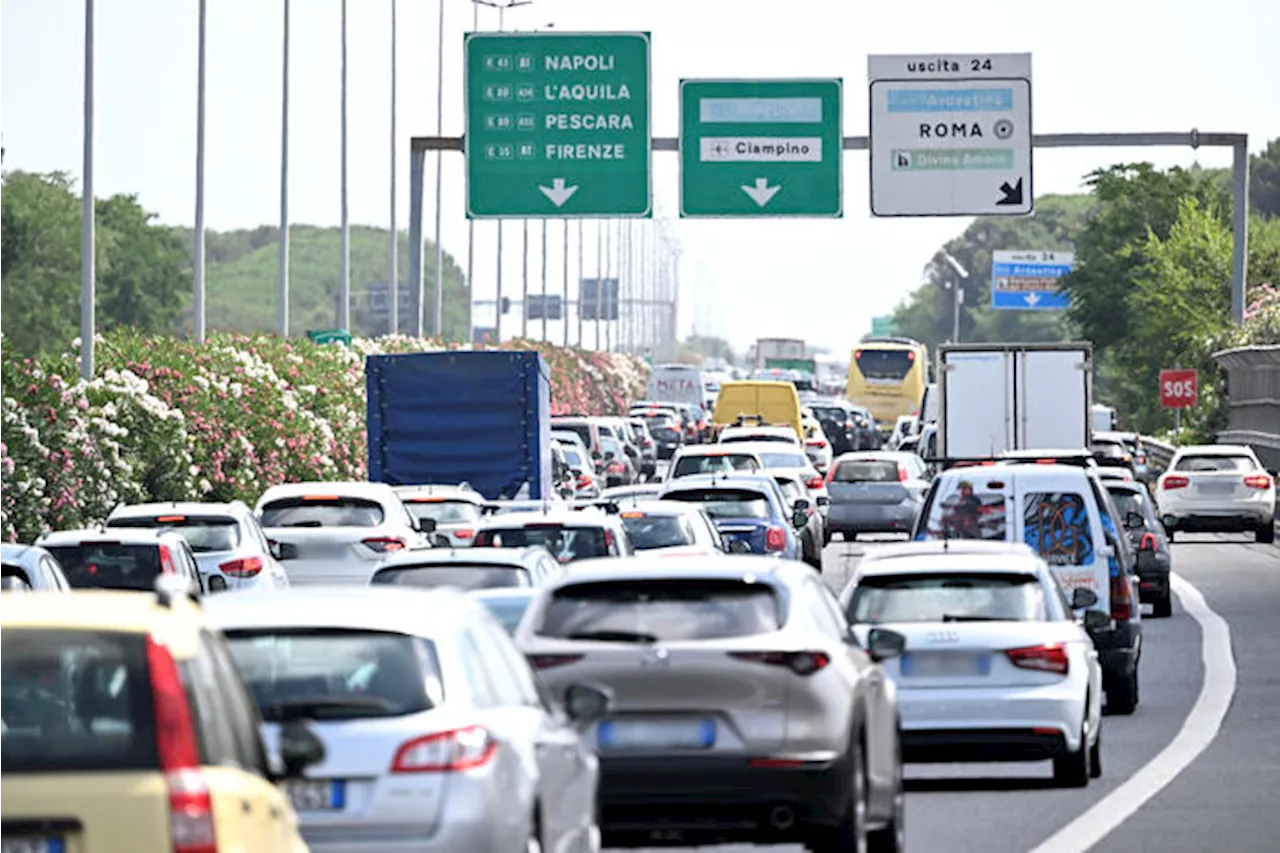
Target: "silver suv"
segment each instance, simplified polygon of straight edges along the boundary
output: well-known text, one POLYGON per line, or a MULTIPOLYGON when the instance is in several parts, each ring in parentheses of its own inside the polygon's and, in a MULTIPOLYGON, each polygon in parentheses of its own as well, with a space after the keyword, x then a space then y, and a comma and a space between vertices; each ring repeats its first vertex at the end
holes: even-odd
POLYGON ((605 685, 613 692, 613 712, 583 735, 599 751, 601 767, 600 805, 605 847, 747 842, 758 844, 804 843, 819 851, 873 850, 901 851, 904 828, 898 717, 893 690, 877 661, 901 653, 903 636, 878 628, 860 648, 835 598, 807 565, 778 558, 729 556, 681 560, 643 555, 624 561, 587 560, 537 592, 513 637, 553 695, 582 680, 605 685))

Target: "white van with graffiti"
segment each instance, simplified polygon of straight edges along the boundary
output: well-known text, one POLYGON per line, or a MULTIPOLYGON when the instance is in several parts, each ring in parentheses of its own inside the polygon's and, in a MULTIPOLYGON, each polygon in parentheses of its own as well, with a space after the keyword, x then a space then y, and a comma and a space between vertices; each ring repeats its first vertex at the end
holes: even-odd
POLYGON ((1086 622, 1102 664, 1108 704, 1115 713, 1130 713, 1137 702, 1137 674, 1141 645, 1140 611, 1133 578, 1134 556, 1128 541, 1118 528, 1131 520, 1120 517, 1108 493, 1088 468, 1061 464, 986 463, 946 470, 935 478, 917 520, 912 538, 919 540, 975 539, 1026 543, 1049 563, 1067 594, 1079 587, 1094 592, 1098 601, 1091 609, 1101 612, 1086 622))

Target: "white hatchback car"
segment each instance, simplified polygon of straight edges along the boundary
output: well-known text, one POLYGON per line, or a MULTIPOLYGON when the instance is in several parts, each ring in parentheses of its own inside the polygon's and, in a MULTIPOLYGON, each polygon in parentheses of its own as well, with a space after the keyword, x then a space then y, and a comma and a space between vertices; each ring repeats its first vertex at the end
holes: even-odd
POLYGON ((465 483, 457 486, 443 485, 396 486, 394 490, 421 528, 433 525, 432 534, 446 537, 451 545, 458 547, 470 545, 481 517, 481 510, 486 501, 485 497, 465 483))
POLYGON ((313 853, 568 850, 598 853, 600 833, 595 819, 599 763, 580 736, 608 713, 611 698, 603 690, 579 683, 565 686, 563 711, 548 704, 521 654, 484 604, 459 591, 317 586, 242 596, 214 596, 205 613, 224 632, 234 658, 263 715, 264 742, 278 752, 281 721, 305 716, 326 748, 324 759, 284 786, 299 816, 302 835, 313 853))
POLYGON ((421 525, 410 513, 392 486, 382 483, 358 482, 311 482, 278 485, 268 488, 259 499, 256 510, 260 523, 283 565, 292 585, 346 583, 365 585, 385 555, 399 551, 429 547, 430 543, 420 530, 421 525))
MULTIPOLYGON (((1092 590, 1076 589, 1070 602, 1047 563, 1026 545, 969 541, 952 550, 947 542, 915 542, 886 548, 881 556, 872 548, 857 567, 840 600, 849 621, 862 643, 873 628, 888 628, 907 638, 902 657, 883 663, 897 690, 905 762, 1023 761, 1052 759, 1056 783, 1080 788, 1101 774, 1100 733, 1103 692, 1101 670, 1093 642, 1073 613, 1097 602, 1092 590)), ((1088 610, 1087 618, 1107 621, 1106 613, 1088 610)))
POLYGON ((1277 503, 1276 478, 1264 469, 1251 447, 1240 445, 1182 446, 1175 453, 1166 472, 1156 481, 1155 498, 1163 524, 1171 542, 1178 531, 1253 531, 1257 543, 1274 543, 1277 503))

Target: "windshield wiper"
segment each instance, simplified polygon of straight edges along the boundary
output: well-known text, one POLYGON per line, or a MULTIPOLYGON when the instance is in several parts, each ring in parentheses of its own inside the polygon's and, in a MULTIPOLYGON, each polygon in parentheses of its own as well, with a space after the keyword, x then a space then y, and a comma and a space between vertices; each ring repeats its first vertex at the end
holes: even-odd
POLYGON ((354 695, 339 697, 306 697, 285 701, 272 702, 265 705, 263 709, 265 718, 281 722, 315 716, 336 716, 345 711, 353 711, 360 715, 374 716, 400 711, 399 705, 379 697, 354 695))
POLYGON ((572 633, 565 639, 576 640, 593 640, 609 642, 640 643, 649 644, 658 642, 658 636, 642 632, 632 632, 620 630, 599 630, 572 633))
POLYGON ((323 526, 321 521, 317 520, 304 520, 306 521, 301 521, 284 524, 278 526, 289 528, 305 527, 310 528, 318 528, 323 526))
POLYGON ((944 614, 942 618, 942 622, 980 622, 1003 621, 1016 621, 998 617, 963 614, 944 614))

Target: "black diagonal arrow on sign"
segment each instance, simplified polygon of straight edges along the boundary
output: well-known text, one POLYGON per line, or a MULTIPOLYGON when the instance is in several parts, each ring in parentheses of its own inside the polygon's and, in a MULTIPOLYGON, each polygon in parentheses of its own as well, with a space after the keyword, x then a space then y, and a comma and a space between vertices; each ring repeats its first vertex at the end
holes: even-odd
POLYGON ((1001 185, 1000 190, 1002 194, 1002 198, 997 201, 996 205, 1023 205, 1023 179, 1020 177, 1012 187, 1007 181, 1001 185))

